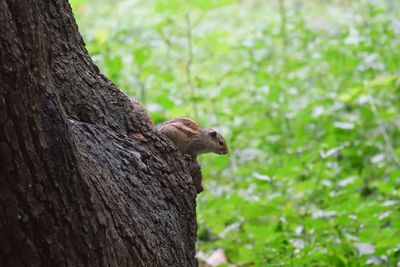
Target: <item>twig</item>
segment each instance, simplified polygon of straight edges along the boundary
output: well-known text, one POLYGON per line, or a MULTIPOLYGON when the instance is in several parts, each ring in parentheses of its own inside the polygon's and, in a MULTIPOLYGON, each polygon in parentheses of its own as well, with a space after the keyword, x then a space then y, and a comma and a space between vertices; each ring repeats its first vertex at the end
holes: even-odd
MULTIPOLYGON (((185 17, 186 21, 186 25, 187 31, 186 30, 187 46, 188 53, 187 56, 187 60, 185 70, 186 74, 187 84, 190 90, 192 98, 192 100, 194 100, 196 95, 196 91, 194 85, 193 86, 192 71, 193 54, 192 35, 192 28, 191 23, 190 12, 187 12, 185 17)), ((194 114, 196 118, 198 117, 198 113, 197 106, 195 102, 193 102, 194 114)))
POLYGON ((379 129, 384 139, 386 146, 387 151, 389 152, 392 158, 398 166, 399 164, 400 166, 400 162, 394 150, 393 145, 391 139, 388 134, 382 120, 380 119, 374 99, 370 93, 368 98, 370 106, 372 111, 374 114, 379 124, 379 129))
POLYGON ((287 33, 286 28, 287 20, 285 4, 284 0, 278 0, 279 5, 279 9, 281 21, 281 32, 283 40, 283 50, 286 50, 287 42, 287 33))

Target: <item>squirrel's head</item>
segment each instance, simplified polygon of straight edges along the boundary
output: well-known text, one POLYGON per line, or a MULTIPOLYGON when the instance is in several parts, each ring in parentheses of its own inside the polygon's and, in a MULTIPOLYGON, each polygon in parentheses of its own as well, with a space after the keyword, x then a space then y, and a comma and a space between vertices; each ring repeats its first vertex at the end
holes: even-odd
POLYGON ((220 134, 216 131, 212 129, 208 129, 207 133, 209 137, 208 140, 209 140, 209 144, 210 152, 213 152, 217 154, 227 154, 228 152, 228 148, 226 142, 222 136, 221 134, 220 134))

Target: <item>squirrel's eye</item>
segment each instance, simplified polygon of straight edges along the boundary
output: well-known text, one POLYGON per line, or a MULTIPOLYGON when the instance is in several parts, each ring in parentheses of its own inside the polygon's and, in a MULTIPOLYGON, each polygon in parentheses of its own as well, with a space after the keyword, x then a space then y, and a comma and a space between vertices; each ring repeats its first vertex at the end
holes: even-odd
POLYGON ((224 145, 224 142, 223 141, 219 141, 219 145, 224 145))

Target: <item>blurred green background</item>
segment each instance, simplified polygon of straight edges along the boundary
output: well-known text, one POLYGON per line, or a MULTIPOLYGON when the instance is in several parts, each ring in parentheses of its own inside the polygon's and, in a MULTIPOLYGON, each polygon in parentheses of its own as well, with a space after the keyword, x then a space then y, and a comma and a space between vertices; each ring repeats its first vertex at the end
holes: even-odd
POLYGON ((203 257, 222 247, 230 263, 239 266, 400 266, 400 130, 400 3, 396 0, 330 1, 276 0, 272 1, 250 0, 146 0, 97 1, 69 0, 90 54, 103 73, 127 94, 136 98, 146 106, 156 124, 176 116, 192 117, 203 125, 217 129, 227 138, 231 153, 227 156, 205 155, 200 158, 203 168, 205 190, 198 198, 198 251, 203 257))

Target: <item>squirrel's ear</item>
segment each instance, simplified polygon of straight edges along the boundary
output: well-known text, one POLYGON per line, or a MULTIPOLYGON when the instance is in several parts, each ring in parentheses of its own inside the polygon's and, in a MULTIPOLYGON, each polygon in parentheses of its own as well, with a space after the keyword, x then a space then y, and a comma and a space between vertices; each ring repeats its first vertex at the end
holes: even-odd
POLYGON ((212 137, 217 137, 217 132, 216 131, 212 131, 208 134, 212 137))

